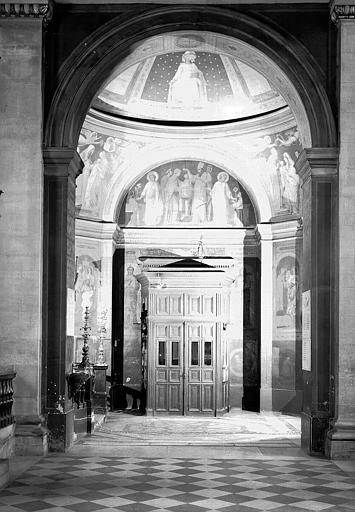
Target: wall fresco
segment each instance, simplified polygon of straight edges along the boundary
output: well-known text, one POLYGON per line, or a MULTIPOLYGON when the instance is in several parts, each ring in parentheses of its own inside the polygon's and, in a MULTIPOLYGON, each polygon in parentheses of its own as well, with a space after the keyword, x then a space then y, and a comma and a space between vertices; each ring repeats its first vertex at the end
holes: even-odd
POLYGON ((229 226, 241 227, 255 224, 255 215, 253 206, 245 191, 238 181, 228 173, 206 162, 187 160, 170 162, 150 171, 133 186, 128 193, 125 203, 125 216, 120 215, 118 223, 132 227, 137 226, 199 226, 203 227, 214 226, 224 227, 229 226))
POLYGON ((265 187, 268 192, 269 196, 272 200, 275 212, 282 211, 298 214, 300 202, 299 191, 299 178, 296 172, 294 164, 302 150, 299 131, 295 128, 271 135, 267 135, 255 141, 254 146, 257 151, 255 158, 256 162, 262 170, 261 174, 265 187))

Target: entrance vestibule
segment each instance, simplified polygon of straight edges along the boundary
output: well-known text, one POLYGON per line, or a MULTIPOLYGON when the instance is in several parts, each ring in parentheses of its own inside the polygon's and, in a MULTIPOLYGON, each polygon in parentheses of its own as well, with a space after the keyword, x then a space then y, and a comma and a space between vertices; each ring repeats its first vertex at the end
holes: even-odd
MULTIPOLYGON (((169 161, 204 162, 219 169, 212 177, 212 188, 217 180, 226 184, 226 178, 219 180, 221 169, 237 176, 257 206, 258 240, 259 255, 249 251, 248 243, 243 246, 247 257, 259 258, 261 270, 260 303, 261 307, 260 354, 255 349, 254 339, 244 346, 244 338, 231 340, 231 358, 238 362, 235 374, 230 376, 231 397, 239 393, 237 403, 242 404, 244 376, 248 374, 245 368, 253 357, 247 357, 246 345, 260 360, 259 382, 251 378, 247 386, 261 389, 261 402, 265 408, 281 410, 293 401, 300 384, 299 323, 297 319, 299 298, 294 292, 298 285, 296 271, 300 250, 296 247, 300 238, 297 179, 294 170, 295 161, 302 150, 302 145, 311 138, 304 118, 299 130, 291 109, 287 106, 269 116, 269 111, 261 113, 260 120, 267 121, 260 131, 259 121, 251 123, 235 120, 226 129, 206 126, 201 129, 181 126, 175 127, 172 122, 160 131, 156 126, 153 133, 149 133, 149 124, 127 128, 126 123, 118 117, 112 126, 104 123, 108 120, 94 107, 86 118, 82 140, 86 143, 79 150, 87 164, 86 182, 80 184, 81 203, 76 206, 81 226, 103 221, 119 225, 114 241, 116 249, 123 252, 122 264, 118 270, 120 274, 121 300, 112 304, 112 314, 116 308, 121 308, 120 336, 112 335, 113 347, 117 350, 121 366, 118 373, 121 386, 127 385, 140 375, 139 361, 132 347, 140 326, 133 304, 129 299, 140 293, 130 276, 137 280, 136 249, 140 247, 140 256, 152 250, 170 251, 170 247, 140 236, 149 227, 165 228, 158 221, 162 205, 146 192, 145 203, 155 206, 152 210, 143 210, 134 218, 134 201, 140 200, 142 196, 131 195, 129 207, 125 211, 127 220, 140 232, 134 244, 127 243, 127 226, 121 225, 115 211, 120 209, 126 193, 135 182, 153 170, 155 174, 149 179, 151 192, 155 187, 154 182, 162 188, 163 172, 169 177, 169 161), (276 310, 275 304, 277 289, 282 296, 284 304, 276 310), (287 189, 280 175, 290 178, 287 189), (144 220, 145 226, 137 222, 137 218, 144 220), (278 266, 283 257, 286 264, 278 266), (289 255, 294 258, 289 266, 289 255), (164 164, 167 168, 156 169, 164 164), (171 151, 171 158, 165 157, 171 151)), ((101 290, 92 286, 90 299, 96 295, 96 311, 100 312, 106 304, 111 312, 111 300, 106 293, 110 282, 108 272, 103 280, 102 269, 110 258, 109 251, 105 252, 106 263, 102 265, 100 246, 103 239, 97 236, 96 254, 90 263, 97 271, 96 283, 100 281, 101 290)), ((167 219, 174 218, 173 232, 177 223, 193 222, 192 200, 182 196, 182 186, 179 193, 185 207, 182 215, 173 200, 167 219)), ((222 228, 220 213, 230 229, 243 223, 237 207, 233 212, 206 212, 206 220, 222 228)), ((85 232, 77 230, 79 258, 91 252, 93 238, 85 240, 85 232)), ((190 50, 180 45, 190 45, 191 37, 176 38, 183 54, 190 50)), ((207 49, 195 51, 197 68, 205 58, 207 49)), ((232 70, 227 66, 237 55, 229 55, 227 60, 221 58, 224 68, 232 70)), ((175 251, 175 255, 186 257, 186 247, 175 251)), ((208 82, 209 76, 200 73, 200 83, 208 82)), ((142 92, 142 103, 149 107, 144 94, 151 94, 148 90, 142 92)), ((243 315, 233 315, 235 323, 243 322, 243 315)), ((87 291, 81 288, 76 292, 80 300, 87 291)), ((242 283, 242 296, 249 296, 242 283)), ((228 249, 224 243, 221 248, 227 256, 228 249)), ((175 64, 179 66, 181 54, 177 56, 175 64)), ((148 75, 152 69, 148 65, 144 68, 148 75)), ((194 177, 197 170, 187 167, 194 177)), ((168 51, 177 52, 177 48, 171 46, 168 51)), ((237 328, 233 333, 242 333, 243 329, 237 328)), ((303 117, 297 110, 297 121, 303 117)), ((165 59, 158 57, 154 65, 165 59)), ((236 47, 223 45, 233 51, 236 47)), ((104 94, 100 99, 105 104, 104 94)))

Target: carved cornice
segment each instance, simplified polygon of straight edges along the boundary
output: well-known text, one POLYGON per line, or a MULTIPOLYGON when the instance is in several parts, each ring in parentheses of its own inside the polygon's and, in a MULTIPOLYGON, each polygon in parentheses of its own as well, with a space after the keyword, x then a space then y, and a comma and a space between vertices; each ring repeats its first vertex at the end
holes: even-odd
POLYGON ((335 23, 337 24, 340 20, 348 20, 355 19, 355 4, 340 5, 337 3, 335 1, 331 7, 331 20, 335 23))
POLYGON ((336 177, 338 172, 338 160, 339 152, 338 148, 333 147, 331 148, 307 148, 302 151, 295 163, 296 172, 301 177, 301 183, 304 183, 313 177, 316 178, 329 178, 336 177))
POLYGON ((80 157, 75 148, 50 147, 50 148, 43 148, 44 175, 49 177, 62 178, 71 177, 74 181, 81 173, 84 165, 80 157))
POLYGON ((53 11, 53 5, 52 0, 43 0, 40 2, 35 2, 27 1, 7 3, 0 3, 0 18, 42 18, 45 24, 51 20, 53 11))

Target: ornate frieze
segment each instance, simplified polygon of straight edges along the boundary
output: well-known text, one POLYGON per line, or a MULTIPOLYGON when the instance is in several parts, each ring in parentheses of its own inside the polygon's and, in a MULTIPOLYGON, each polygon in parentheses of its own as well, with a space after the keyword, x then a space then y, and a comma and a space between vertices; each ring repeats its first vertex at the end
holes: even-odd
POLYGON ((9 18, 42 18, 46 22, 50 21, 52 14, 52 2, 49 0, 43 0, 40 2, 30 2, 32 1, 17 3, 19 2, 7 3, 0 3, 0 17, 9 18))
POLYGON ((355 19, 355 4, 349 5, 350 4, 344 5, 340 5, 334 2, 331 8, 331 19, 334 23, 338 23, 339 20, 348 19, 355 19))

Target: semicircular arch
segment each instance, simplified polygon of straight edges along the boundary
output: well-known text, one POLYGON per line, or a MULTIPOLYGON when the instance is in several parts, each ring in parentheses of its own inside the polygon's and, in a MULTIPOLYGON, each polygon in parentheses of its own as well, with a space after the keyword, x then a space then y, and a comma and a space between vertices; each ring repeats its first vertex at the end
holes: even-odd
POLYGON ((275 30, 269 26, 242 13, 219 8, 205 6, 202 12, 198 7, 179 6, 151 9, 133 18, 131 16, 124 19, 118 17, 103 26, 95 32, 74 51, 61 68, 57 80, 57 85, 45 124, 44 139, 45 146, 76 147, 80 131, 87 112, 94 97, 110 75, 114 66, 127 55, 133 45, 148 37, 170 31, 194 29, 213 31, 233 37, 253 46, 279 67, 290 87, 289 101, 302 135, 304 147, 326 147, 335 145, 336 141, 335 123, 327 96, 319 78, 321 73, 317 64, 308 51, 295 38, 275 30))
POLYGON ((268 222, 272 216, 272 205, 266 192, 252 166, 248 163, 247 155, 243 159, 242 150, 238 158, 224 149, 215 147, 196 141, 189 142, 185 140, 168 144, 164 143, 156 143, 144 149, 133 159, 126 163, 119 174, 114 176, 108 186, 108 191, 102 214, 103 220, 113 222, 116 217, 116 212, 120 210, 127 193, 137 180, 141 178, 148 172, 164 164, 174 161, 191 160, 207 162, 226 171, 239 181, 252 201, 255 211, 257 222, 268 222))

